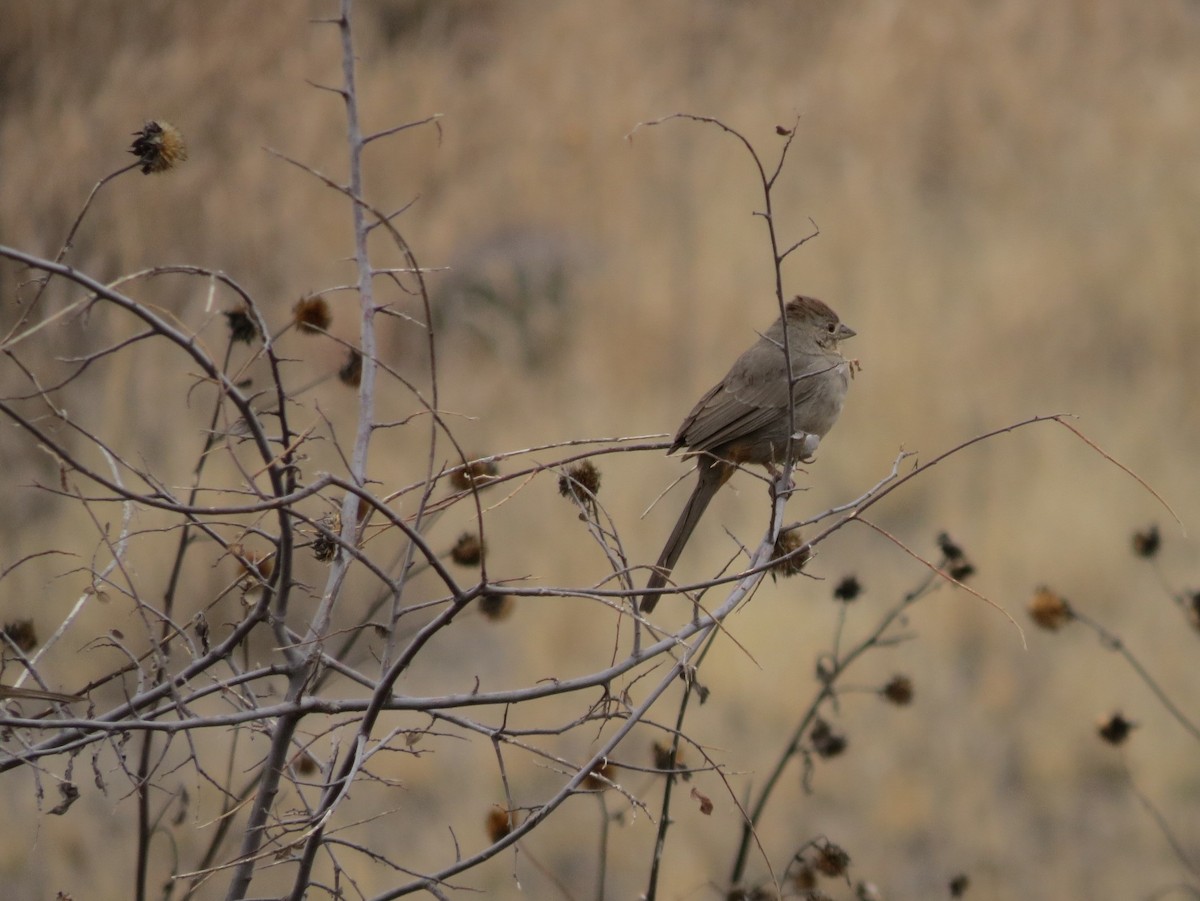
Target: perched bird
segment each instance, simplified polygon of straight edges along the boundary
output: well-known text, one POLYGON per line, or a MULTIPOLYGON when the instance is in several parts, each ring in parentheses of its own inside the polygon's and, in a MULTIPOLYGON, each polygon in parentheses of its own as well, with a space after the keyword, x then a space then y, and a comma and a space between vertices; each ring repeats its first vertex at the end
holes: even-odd
MULTIPOLYGON (((712 498, 739 465, 751 463, 771 468, 784 461, 790 436, 795 460, 809 457, 840 415, 851 374, 851 364, 839 352, 839 342, 855 335, 826 304, 816 298, 798 296, 786 303, 784 315, 738 358, 724 378, 701 398, 680 426, 668 454, 684 448, 698 459, 698 481, 659 557, 646 589, 662 589, 685 545, 712 498), (793 389, 789 392, 787 357, 784 352, 785 328, 793 389)), ((661 595, 651 591, 641 597, 641 611, 652 612, 661 595)))

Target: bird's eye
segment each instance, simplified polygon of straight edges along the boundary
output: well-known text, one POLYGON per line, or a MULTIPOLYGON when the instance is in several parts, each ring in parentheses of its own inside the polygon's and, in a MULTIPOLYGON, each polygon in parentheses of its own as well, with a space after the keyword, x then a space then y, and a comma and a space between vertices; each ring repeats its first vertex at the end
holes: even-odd
POLYGON ((827 326, 827 331, 833 334, 836 330, 836 324, 831 322, 827 326))

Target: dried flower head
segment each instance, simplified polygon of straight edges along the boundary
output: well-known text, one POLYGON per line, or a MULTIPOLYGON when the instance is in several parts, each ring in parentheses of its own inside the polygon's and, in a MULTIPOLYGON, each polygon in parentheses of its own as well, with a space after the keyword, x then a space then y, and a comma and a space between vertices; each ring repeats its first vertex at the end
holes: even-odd
POLYGON ((897 674, 884 685, 880 693, 887 701, 897 706, 905 706, 911 703, 914 695, 913 681, 907 676, 902 674, 897 674))
POLYGON ((166 121, 147 121, 140 131, 134 133, 135 138, 129 152, 139 158, 143 174, 158 173, 167 171, 188 158, 186 143, 178 129, 166 121))
POLYGON ((1115 712, 1097 722, 1097 731, 1102 740, 1115 746, 1122 744, 1129 736, 1132 731, 1137 724, 1127 719, 1119 712, 1115 712))
POLYGON ((835 732, 825 720, 818 718, 809 733, 809 738, 812 743, 813 749, 820 757, 827 759, 841 755, 847 747, 848 742, 845 736, 835 732))
POLYGON ((331 324, 332 318, 329 304, 321 294, 312 294, 301 298, 293 308, 293 320, 299 332, 309 334, 316 334, 326 332, 331 324))
POLYGON ((775 544, 772 559, 771 573, 773 577, 789 577, 799 574, 810 560, 812 555, 811 548, 805 545, 800 529, 780 532, 775 544))
POLYGON ((232 342, 252 343, 261 336, 257 321, 251 316, 247 307, 224 311, 230 332, 230 338, 232 342))
POLYGON ((457 540, 450 554, 453 561, 458 565, 474 567, 479 565, 484 551, 484 544, 478 533, 464 532, 457 540))
POLYGON ((1035 591, 1028 605, 1028 612, 1035 623, 1042 628, 1051 631, 1055 631, 1073 619, 1073 614, 1068 603, 1065 598, 1045 586, 1040 586, 1035 591))
POLYGON ((833 597, 837 600, 848 603, 857 599, 864 589, 855 576, 850 575, 843 578, 834 588, 833 597))
POLYGON ((1153 524, 1147 528, 1135 532, 1132 538, 1132 547, 1135 554, 1139 557, 1148 559, 1154 557, 1161 547, 1161 537, 1157 524, 1153 524))
POLYGON ((362 377, 362 353, 354 348, 350 348, 347 360, 338 372, 339 380, 349 387, 356 388, 360 386, 362 377))
POLYGON ((584 790, 593 791, 602 791, 612 787, 615 781, 616 766, 605 759, 601 764, 596 767, 586 776, 581 785, 584 790))
POLYGON ((293 759, 293 764, 298 774, 305 776, 312 775, 319 771, 319 767, 315 758, 307 751, 300 751, 293 759))
POLYGON ((682 770, 681 779, 690 780, 690 773, 686 772, 686 768, 681 751, 675 751, 671 744, 666 744, 655 741, 652 746, 652 751, 655 769, 662 771, 682 770))
POLYGON ((493 843, 500 841, 510 833, 516 824, 514 814, 498 806, 494 806, 489 812, 486 821, 486 831, 489 838, 493 843))
POLYGON ((936 538, 937 544, 941 553, 948 562, 959 560, 966 556, 960 546, 955 543, 945 531, 938 533, 936 538))
POLYGON ((569 467, 564 474, 560 476, 558 486, 560 494, 566 498, 573 498, 579 501, 587 500, 595 497, 598 493, 601 481, 599 470, 591 460, 583 460, 569 467))
POLYGON ((336 511, 323 516, 318 520, 319 530, 317 536, 313 541, 312 548, 315 558, 321 562, 329 562, 335 558, 340 550, 340 546, 333 536, 340 534, 342 525, 340 511, 336 511))
POLYGON ((976 570, 973 564, 965 560, 960 560, 951 564, 947 570, 948 574, 954 579, 959 582, 964 582, 969 578, 975 574, 976 570))
POLYGON ((481 487, 495 480, 498 475, 498 465, 492 460, 474 460, 451 471, 450 480, 453 487, 459 491, 469 490, 473 487, 481 487))
POLYGON ((4 637, 21 651, 26 653, 36 647, 38 640, 35 628, 32 619, 21 619, 3 624, 2 630, 4 637))
POLYGON ((508 618, 511 614, 515 605, 514 599, 509 595, 498 592, 488 591, 478 599, 478 605, 481 612, 489 619, 493 621, 501 621, 508 618))
POLYGON ((823 875, 833 878, 840 877, 845 873, 850 861, 848 853, 839 846, 826 840, 822 845, 818 847, 812 861, 813 867, 823 875))
POLYGON ((960 873, 952 878, 948 885, 950 896, 953 898, 959 898, 964 897, 970 884, 970 878, 964 873, 960 873))

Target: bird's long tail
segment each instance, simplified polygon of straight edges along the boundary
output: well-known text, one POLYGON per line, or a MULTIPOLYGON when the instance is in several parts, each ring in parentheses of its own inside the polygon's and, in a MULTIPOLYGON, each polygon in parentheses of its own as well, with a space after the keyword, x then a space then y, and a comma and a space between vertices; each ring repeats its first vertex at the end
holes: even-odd
MULTIPOLYGON (((671 572, 698 522, 715 494, 730 477, 735 467, 721 460, 701 457, 697 483, 661 553, 646 587, 651 590, 664 587, 671 572)), ((651 613, 662 595, 658 593, 647 593, 642 595, 640 608, 643 613, 651 613)))

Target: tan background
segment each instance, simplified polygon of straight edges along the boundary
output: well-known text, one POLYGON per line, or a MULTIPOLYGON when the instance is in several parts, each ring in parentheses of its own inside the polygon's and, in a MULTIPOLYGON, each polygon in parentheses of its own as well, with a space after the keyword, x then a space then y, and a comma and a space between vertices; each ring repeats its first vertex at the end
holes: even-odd
MULTIPOLYGON (((667 432, 773 315, 772 278, 753 169, 737 142, 713 128, 680 122, 627 135, 638 122, 678 111, 720 116, 774 160, 777 123, 799 128, 775 198, 784 241, 821 229, 785 266, 786 288, 826 298, 860 334, 848 348, 864 368, 794 510, 800 516, 855 497, 885 474, 902 446, 925 459, 975 434, 1037 413, 1072 412, 1085 432, 1154 485, 1197 531, 1200 172, 1200 8, 1185 2, 715 2, 377 2, 358 8, 359 89, 368 130, 440 114, 441 134, 426 126, 370 148, 367 191, 384 210, 420 198, 399 222, 426 266, 455 268, 433 280, 442 306, 441 407, 460 414, 462 443, 486 453, 565 439, 667 432), (528 320, 453 303, 455 279, 480 273, 528 304, 528 320), (567 277, 558 304, 536 287, 567 277)), ((915 705, 898 711, 867 695, 846 697, 837 723, 851 738, 847 756, 817 769, 814 794, 803 796, 794 770, 763 833, 778 868, 803 839, 824 833, 851 852, 854 873, 893 898, 937 898, 956 871, 972 875, 971 898, 1131 898, 1183 879, 1184 872, 1127 786, 1126 765, 1193 856, 1200 855, 1196 746, 1119 660, 1078 628, 1056 638, 1028 631, 1028 649, 1004 618, 962 592, 940 591, 909 618, 910 643, 871 655, 850 681, 871 688, 899 670, 915 679, 915 705), (1118 707, 1143 724, 1126 751, 1099 745, 1092 721, 1118 707)), ((345 159, 341 103, 305 82, 335 83, 340 59, 333 29, 307 23, 331 5, 9 2, 0 34, 0 241, 52 257, 91 185, 124 162, 129 135, 147 118, 168 118, 187 135, 192 159, 170 176, 120 178, 85 220, 71 260, 102 279, 161 263, 197 263, 232 274, 280 324, 299 295, 350 281, 348 211, 333 193, 265 151, 269 147, 340 179, 345 159)), ((1170 603, 1154 569, 1128 553, 1132 530, 1158 520, 1168 540, 1161 567, 1172 585, 1199 579, 1193 546, 1145 491, 1062 429, 1045 424, 967 451, 876 508, 874 520, 923 554, 946 528, 979 566, 974 586, 1018 616, 1035 584, 1050 583, 1122 636, 1194 720, 1197 636, 1170 603)), ((726 762, 739 798, 762 780, 811 690, 815 655, 829 646, 836 615, 828 584, 852 571, 868 586, 847 627, 856 635, 921 577, 922 568, 876 534, 858 527, 826 543, 810 570, 829 581, 768 584, 731 625, 746 654, 724 642, 702 671, 714 698, 690 715, 690 731, 726 762)), ((107 796, 76 772, 86 797, 64 819, 34 815, 29 775, 4 777, 6 816, 0 879, 30 897, 127 898, 134 807, 116 773, 107 796)), ((476 674, 492 688, 597 669, 612 651, 612 618, 572 601, 525 601, 504 625, 467 621, 415 671, 407 690, 469 690, 476 674)), ((404 787, 371 802, 396 811, 380 830, 404 864, 430 870, 453 859, 448 822, 468 852, 481 846, 483 811, 503 798, 489 746, 429 743, 427 756, 391 762, 404 787)), ((71 394, 79 418, 178 483, 187 482, 205 413, 185 407, 188 373, 151 353, 139 363, 108 362, 71 394)), ((494 514, 494 572, 540 584, 591 584, 604 564, 546 477, 494 514)), ((98 536, 79 508, 27 488, 57 470, 5 423, 0 442, 8 470, 2 565, 49 546, 94 554, 98 536)), ((738 817, 719 780, 698 780, 718 806, 707 820, 683 800, 668 852, 667 897, 714 897, 729 870, 738 817)), ((642 521, 637 517, 684 465, 651 453, 603 459, 603 496, 636 563, 653 559, 683 496, 675 491, 642 521)), ((594 803, 578 798, 527 846, 579 898, 594 884, 594 803)), ((49 633, 88 581, 51 559, 0 581, 0 616, 31 616, 49 633)), ((705 549, 720 558, 761 529, 762 492, 749 480, 717 502, 680 568, 699 578, 705 549)), ((644 814, 627 811, 614 840, 610 898, 642 890, 653 834, 644 814)), ((421 477, 425 431, 416 426, 379 435, 371 472, 389 488, 421 477)), ((207 284, 166 278, 140 291, 219 345, 222 323, 206 315, 207 284)), ((526 856, 507 855, 457 883, 515 897, 514 867, 529 898, 555 892, 526 856)), ((119 601, 91 611, 63 647, 67 659, 107 626, 136 629, 136 616, 119 601)), ((411 328, 387 326, 384 358, 413 379, 423 377, 422 343, 411 328)), ((296 385, 339 365, 335 346, 294 341, 296 385)), ((305 394, 307 424, 320 409, 348 427, 348 394, 334 381, 305 394)), ((536 802, 561 778, 518 755, 514 777, 522 801, 536 802)), ((171 538, 139 544, 141 589, 160 592, 171 538)), ((206 550, 192 564, 197 606, 231 577, 206 550)), ((55 670, 68 688, 113 662, 84 652, 55 670)), ((65 357, 97 335, 74 324, 43 352, 65 357)), ((384 419, 413 411, 412 400, 393 386, 381 402, 384 419)), ((655 809, 659 788, 649 775, 622 779, 655 809)), ((649 730, 622 749, 629 762, 648 763, 649 730)), ((329 443, 313 447, 310 472, 338 465, 329 443)), ((354 317, 346 300, 333 331, 353 339, 354 317)), ((380 890, 395 877, 364 868, 363 890, 380 890)), ((437 534, 444 547, 470 522, 465 512, 437 534)), ((22 273, 0 266, 6 308, 22 273)), ((591 734, 555 746, 580 760, 591 734)), ((22 383, 6 363, 5 394, 22 383)))

